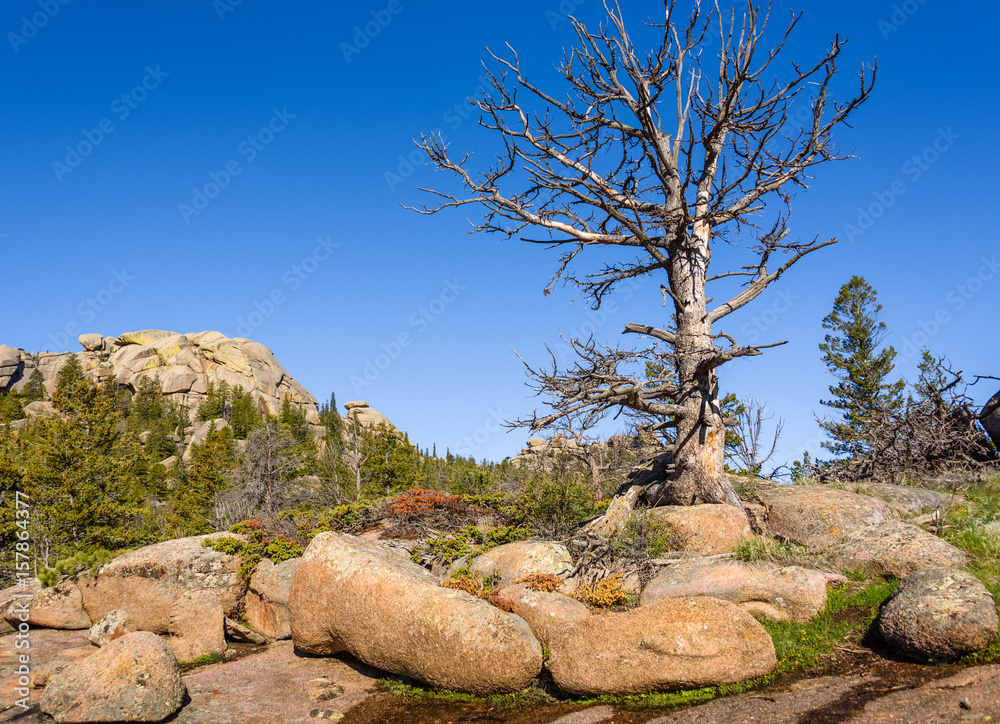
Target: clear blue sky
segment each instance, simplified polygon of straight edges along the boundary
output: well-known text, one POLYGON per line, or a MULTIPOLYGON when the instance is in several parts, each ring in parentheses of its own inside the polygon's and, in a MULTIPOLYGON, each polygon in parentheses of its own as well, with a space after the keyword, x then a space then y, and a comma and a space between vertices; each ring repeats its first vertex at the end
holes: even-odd
MULTIPOLYGON (((494 419, 529 414, 535 405, 512 347, 534 363, 544 362, 544 344, 589 322, 586 307, 567 289, 542 297, 555 257, 540 247, 467 234, 469 210, 422 218, 400 207, 422 200, 416 188, 442 180, 406 159, 418 134, 441 128, 456 149, 479 150, 484 165, 493 144, 463 104, 479 87, 485 48, 516 47, 535 78, 548 79, 571 35, 566 10, 594 25, 604 10, 598 0, 487 3, 381 0, 347 3, 188 0, 105 5, 73 0, 7 0, 0 11, 0 70, 5 101, 0 109, 0 242, 5 310, 0 320, 0 342, 39 351, 76 350, 79 332, 119 333, 147 327, 189 332, 211 329, 262 341, 317 398, 366 399, 418 442, 497 460, 516 453, 528 435, 497 430, 494 419)), ((914 374, 913 337, 929 329, 929 345, 967 373, 999 375, 997 329, 1000 270, 984 264, 1000 252, 992 213, 998 194, 998 68, 994 38, 1000 7, 984 0, 956 6, 936 0, 819 2, 775 0, 775 16, 782 21, 793 8, 805 13, 786 57, 807 63, 838 33, 851 39, 840 65, 847 83, 863 62, 879 59, 876 93, 838 138, 860 158, 821 169, 811 189, 796 199, 793 233, 803 238, 838 236, 843 243, 807 258, 763 297, 722 328, 735 333, 760 326, 760 342, 791 339, 787 346, 723 367, 723 390, 756 395, 787 421, 781 452, 792 456, 819 444, 815 415, 831 381, 819 360, 820 321, 851 274, 864 275, 879 291, 903 376, 914 374), (858 208, 890 201, 883 213, 849 243, 845 224, 858 224, 858 208)), ((624 322, 663 323, 659 281, 647 281, 597 324, 597 337, 617 342, 624 322)), ((658 3, 628 1, 622 7, 636 21, 657 10, 658 3)), ((986 382, 972 392, 983 403, 999 383, 986 382)))

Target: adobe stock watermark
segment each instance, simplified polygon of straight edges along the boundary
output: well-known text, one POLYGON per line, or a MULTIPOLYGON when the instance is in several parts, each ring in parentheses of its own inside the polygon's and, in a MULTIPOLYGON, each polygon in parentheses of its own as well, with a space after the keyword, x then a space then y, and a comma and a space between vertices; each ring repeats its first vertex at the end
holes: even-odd
POLYGON ((369 358, 365 358, 361 375, 353 374, 349 379, 354 391, 358 393, 370 386, 402 355, 404 350, 413 344, 417 335, 422 334, 445 313, 448 307, 456 302, 461 294, 469 288, 456 278, 452 280, 444 280, 442 292, 408 316, 408 327, 416 332, 403 329, 388 342, 383 342, 380 346, 381 351, 369 358))
POLYGON ((347 63, 351 63, 354 57, 361 54, 373 41, 377 37, 392 23, 395 18, 405 10, 405 6, 402 0, 389 0, 383 8, 370 11, 370 19, 363 24, 354 26, 353 31, 352 42, 341 42, 339 47, 347 63))
POLYGON ((778 298, 774 300, 768 308, 763 310, 760 314, 752 317, 750 321, 741 326, 740 333, 745 336, 748 343, 753 344, 778 321, 781 315, 789 311, 800 298, 787 288, 778 291, 778 298))
POLYGON ((25 711, 29 708, 28 702, 31 689, 31 646, 29 618, 30 614, 29 603, 34 595, 27 590, 28 582, 32 575, 32 544, 30 532, 31 506, 29 496, 19 490, 14 491, 15 514, 14 531, 16 539, 13 558, 18 587, 26 589, 24 593, 15 593, 11 598, 12 602, 7 615, 17 619, 14 648, 17 652, 15 662, 18 666, 12 669, 15 696, 22 697, 15 701, 15 706, 25 711))
POLYGON ((288 301, 289 295, 295 292, 310 278, 317 272, 321 265, 331 257, 340 244, 332 241, 331 235, 316 237, 316 245, 312 252, 285 270, 280 277, 281 285, 276 287, 262 299, 253 300, 254 310, 236 319, 236 336, 248 338, 272 316, 282 304, 288 301))
POLYGON ((502 409, 494 410, 490 408, 486 419, 482 425, 453 446, 455 453, 463 457, 471 458, 491 439, 493 435, 502 429, 505 421, 502 409))
POLYGON ((41 28, 46 27, 50 21, 59 13, 61 7, 69 4, 70 0, 39 0, 38 5, 40 9, 29 16, 22 16, 20 34, 13 32, 9 32, 7 37, 15 54, 19 52, 21 47, 27 44, 37 36, 41 28))
POLYGON ((236 8, 242 4, 243 0, 213 0, 212 6, 215 11, 220 22, 224 22, 228 13, 234 12, 236 8))
POLYGON ((877 22, 877 26, 884 40, 888 40, 892 34, 899 31, 920 8, 928 2, 928 0, 905 0, 900 3, 894 3, 891 7, 892 11, 888 19, 881 19, 877 22))
MULTIPOLYGON (((110 278, 106 285, 94 294, 89 296, 76 307, 76 317, 84 323, 88 324, 94 321, 99 313, 103 311, 112 304, 116 297, 123 293, 136 278, 123 267, 121 270, 113 270, 110 278)), ((57 332, 48 334, 48 338, 55 344, 55 350, 66 349, 69 342, 83 332, 77 321, 69 321, 57 332)))
MULTIPOLYGON (((103 117, 93 128, 81 130, 82 139, 72 145, 66 145, 66 154, 62 162, 58 161, 52 162, 51 167, 58 181, 62 182, 65 175, 71 173, 76 169, 117 129, 112 116, 103 117)), ((109 107, 110 112, 120 121, 126 120, 148 96, 150 92, 158 88, 169 73, 162 70, 158 63, 154 69, 148 65, 145 68, 146 73, 138 84, 112 101, 109 107)))
MULTIPOLYGON (((448 144, 448 137, 444 130, 444 125, 452 131, 457 131, 465 121, 476 113, 469 99, 478 96, 488 82, 484 76, 479 76, 476 90, 471 94, 467 96, 465 102, 452 104, 441 115, 443 126, 435 129, 426 135, 439 137, 442 143, 448 144)), ((427 153, 421 148, 415 148, 406 155, 400 154, 397 159, 397 168, 384 172, 384 178, 390 192, 394 192, 398 186, 413 176, 419 166, 428 163, 427 153)))
POLYGON ((545 17, 551 30, 555 31, 561 23, 568 22, 571 15, 582 5, 587 1, 585 0, 561 0, 556 10, 548 9, 545 12, 545 17))
POLYGON ((191 204, 183 203, 178 204, 179 212, 185 223, 190 223, 192 217, 200 215, 231 183, 235 177, 242 173, 246 166, 254 161, 262 151, 274 141, 277 135, 287 128, 291 120, 295 119, 296 115, 289 113, 286 106, 281 109, 276 108, 272 109, 272 115, 268 122, 255 133, 247 136, 236 148, 237 158, 230 160, 218 171, 208 172, 209 181, 202 186, 192 188, 191 204))
MULTIPOLYGON (((883 190, 877 190, 873 193, 874 201, 865 206, 858 206, 855 223, 845 223, 843 229, 848 241, 852 243, 875 225, 876 221, 882 217, 909 188, 904 178, 897 178, 883 190)), ((946 129, 939 128, 935 140, 920 153, 913 156, 902 165, 901 174, 912 184, 918 182, 945 153, 951 148, 962 135, 954 132, 950 126, 946 129)))
POLYGON ((899 347, 901 360, 909 360, 919 356, 923 348, 953 319, 952 315, 964 309, 974 297, 980 293, 986 285, 1000 274, 1000 262, 995 254, 990 257, 982 257, 977 271, 962 283, 955 286, 945 295, 946 306, 940 307, 927 319, 920 319, 917 324, 918 330, 903 337, 899 347))
POLYGON ((549 345, 549 349, 556 357, 559 364, 566 365, 572 363, 576 355, 571 345, 566 342, 563 338, 585 341, 593 336, 602 328, 612 321, 612 317, 616 315, 621 311, 620 304, 628 301, 643 284, 636 278, 631 278, 617 285, 613 291, 604 297, 600 308, 596 310, 588 307, 585 313, 587 320, 571 327, 567 335, 562 335, 558 342, 549 345))

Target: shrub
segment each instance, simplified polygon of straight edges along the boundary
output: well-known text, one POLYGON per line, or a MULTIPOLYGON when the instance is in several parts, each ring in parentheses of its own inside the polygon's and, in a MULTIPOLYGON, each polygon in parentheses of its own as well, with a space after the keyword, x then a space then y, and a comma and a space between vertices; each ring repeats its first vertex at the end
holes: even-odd
POLYGON ((453 534, 447 534, 427 539, 422 545, 415 549, 412 558, 416 562, 421 562, 426 558, 433 558, 448 564, 463 557, 470 559, 498 546, 528 537, 531 531, 513 526, 502 526, 494 528, 485 528, 469 525, 453 534))
POLYGON ((284 534, 279 534, 273 538, 266 538, 262 528, 251 524, 259 521, 245 521, 246 525, 238 523, 235 527, 246 531, 244 541, 229 536, 203 540, 203 545, 219 552, 240 556, 241 564, 238 575, 241 579, 249 580, 258 564, 266 558, 276 565, 284 561, 301 557, 303 553, 303 547, 298 540, 286 538, 284 534))
POLYGON ((441 582, 439 586, 451 589, 463 591, 488 602, 492 605, 500 609, 509 613, 513 613, 513 607, 508 603, 500 599, 498 595, 498 590, 486 584, 481 580, 465 576, 454 579, 447 579, 441 582))
POLYGON ((595 503, 593 489, 581 476, 571 471, 556 471, 550 473, 522 473, 516 484, 518 488, 516 499, 518 521, 538 535, 545 537, 560 537, 576 529, 580 522, 593 517, 601 511, 595 503))
POLYGON ((552 573, 540 574, 530 574, 514 581, 514 585, 523 584, 532 590, 542 592, 555 592, 564 581, 552 573))
POLYGON ((56 584, 61 576, 65 575, 72 576, 85 570, 93 575, 98 567, 109 562, 114 558, 115 554, 103 548, 80 549, 71 556, 57 561, 52 568, 40 567, 38 574, 38 579, 44 587, 50 587, 56 584))
POLYGON ((621 574, 602 579, 591 587, 579 587, 573 596, 590 605, 601 608, 621 605, 625 605, 631 602, 632 598, 624 588, 621 574))

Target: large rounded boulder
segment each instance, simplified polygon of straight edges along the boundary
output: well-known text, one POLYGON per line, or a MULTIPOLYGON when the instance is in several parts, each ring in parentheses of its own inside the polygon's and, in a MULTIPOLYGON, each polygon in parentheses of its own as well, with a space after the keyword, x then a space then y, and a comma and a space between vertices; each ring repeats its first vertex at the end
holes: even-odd
POLYGON ((502 611, 464 592, 442 587, 429 572, 381 545, 344 534, 323 532, 310 543, 294 575, 289 596, 290 624, 294 646, 306 653, 332 655, 345 650, 368 665, 433 685, 480 695, 516 691, 525 688, 542 669, 542 649, 524 619, 502 611))
POLYGON ((276 566, 268 559, 263 559, 257 566, 250 580, 245 603, 245 609, 248 625, 254 630, 269 638, 278 640, 290 638, 291 634, 289 622, 288 602, 291 582, 301 559, 297 558, 282 562, 276 566))
POLYGON ((40 709, 58 722, 158 722, 173 714, 181 707, 186 690, 178 663, 167 644, 155 634, 148 632, 135 632, 114 640, 88 657, 62 670, 46 686, 40 701, 40 709))
POLYGON ((968 565, 969 559, 965 552, 939 537, 911 523, 900 520, 888 520, 881 524, 853 531, 844 538, 843 542, 831 550, 834 563, 844 570, 859 570, 871 575, 903 578, 918 570, 929 568, 954 568, 968 565))
POLYGON ((708 597, 668 599, 625 612, 596 615, 553 628, 549 636, 550 656, 546 664, 559 688, 569 693, 582 695, 631 694, 682 688, 694 688, 731 683, 768 674, 777 666, 774 645, 766 631, 751 615, 732 603, 708 597))
POLYGON ((814 550, 826 550, 842 542, 845 537, 862 529, 882 524, 898 516, 894 508, 884 501, 867 496, 823 486, 803 485, 777 485, 760 489, 757 494, 767 508, 767 524, 770 534, 781 539, 804 545, 814 550))
POLYGON ((986 648, 998 638, 998 615, 993 597, 982 583, 972 574, 954 568, 927 568, 907 576, 901 583, 891 599, 883 607, 879 621, 879 631, 888 642, 906 653, 935 660, 951 660, 966 654, 986 648))
POLYGON ((731 601, 749 613, 777 621, 809 621, 825 608, 827 601, 827 578, 822 572, 794 566, 749 565, 735 561, 706 561, 694 559, 665 567, 651 580, 642 593, 640 604, 645 605, 669 598, 705 596, 731 601))
POLYGON ((175 602, 191 591, 208 590, 217 593, 224 610, 228 611, 242 599, 247 584, 238 577, 240 562, 239 556, 219 552, 203 545, 206 539, 220 537, 239 537, 228 532, 172 540, 144 547, 120 556, 98 570, 95 577, 82 577, 77 581, 87 613, 93 621, 99 621, 112 610, 123 610, 131 616, 140 630, 164 634, 169 632, 171 610, 175 602))
MULTIPOLYGON (((550 574, 566 579, 574 569, 573 561, 566 546, 560 543, 547 541, 517 541, 495 547, 471 560, 471 572, 477 576, 485 578, 498 578, 502 584, 510 584, 531 574, 550 574)), ((565 582, 560 590, 564 593, 571 593, 574 587, 572 582, 565 582)))
POLYGON ((648 511, 650 522, 667 528, 670 534, 671 546, 674 550, 692 553, 699 555, 715 555, 733 551, 741 541, 751 535, 751 527, 745 514, 734 506, 715 504, 703 504, 687 506, 666 506, 654 508, 648 511))

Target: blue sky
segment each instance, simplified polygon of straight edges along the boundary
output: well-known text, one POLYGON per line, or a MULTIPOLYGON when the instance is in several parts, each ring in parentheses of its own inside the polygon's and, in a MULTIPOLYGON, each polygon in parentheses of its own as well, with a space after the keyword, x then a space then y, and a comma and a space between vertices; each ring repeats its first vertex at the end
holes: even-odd
MULTIPOLYGON (((495 146, 463 103, 480 86, 486 49, 511 44, 539 82, 553 80, 552 65, 573 40, 566 12, 595 25, 604 11, 598 0, 485 3, 384 0, 344 3, 197 0, 101 5, 74 0, 7 0, 0 11, 0 78, 5 97, 1 109, 0 242, 6 309, 0 321, 0 342, 37 351, 77 350, 80 332, 112 334, 148 327, 189 333, 210 329, 261 341, 319 398, 366 399, 418 442, 497 460, 517 453, 528 434, 497 430, 496 419, 527 415, 542 402, 531 397, 513 348, 534 364, 545 362, 544 343, 592 325, 599 339, 617 343, 624 322, 664 323, 658 279, 617 294, 614 308, 593 314, 565 288, 543 298, 542 290, 555 268, 554 253, 532 245, 468 233, 470 208, 425 218, 400 207, 422 201, 417 187, 443 181, 410 158, 413 138, 435 129, 486 165, 495 146)), ((819 447, 815 418, 831 381, 820 360, 821 322, 842 283, 859 273, 878 289, 902 376, 915 374, 915 349, 926 343, 968 374, 997 374, 996 308, 1000 292, 997 233, 990 216, 996 197, 998 83, 993 34, 1000 20, 996 3, 966 2, 961 13, 939 0, 814 2, 775 0, 774 16, 782 22, 794 7, 805 15, 784 57, 805 62, 818 56, 836 33, 851 39, 840 60, 846 94, 860 65, 878 58, 879 76, 874 95, 837 138, 859 158, 825 167, 794 203, 793 233, 803 238, 839 236, 842 243, 809 256, 754 304, 729 318, 723 330, 791 344, 722 368, 723 390, 758 396, 785 422, 782 458, 819 447)), ((638 22, 658 3, 627 1, 622 8, 638 22)), ((972 389, 984 403, 998 383, 987 381, 972 389)))

